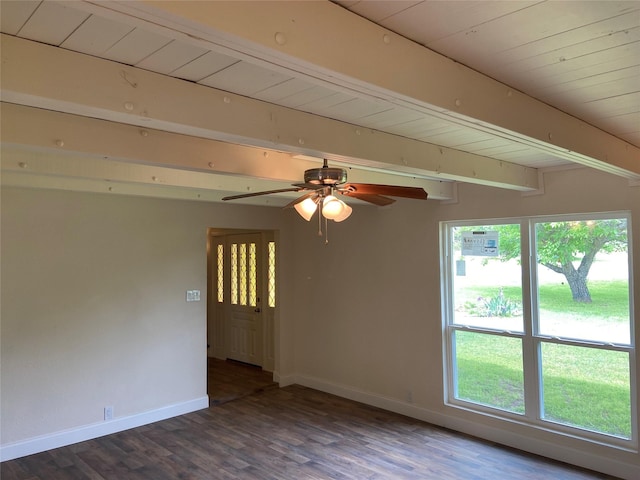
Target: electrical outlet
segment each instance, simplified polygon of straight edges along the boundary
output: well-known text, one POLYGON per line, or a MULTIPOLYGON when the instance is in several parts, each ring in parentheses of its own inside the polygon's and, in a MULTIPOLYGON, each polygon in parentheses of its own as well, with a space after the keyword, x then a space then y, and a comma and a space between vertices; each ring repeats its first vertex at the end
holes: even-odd
POLYGON ((113 416, 114 408, 113 406, 105 406, 104 409, 104 420, 107 421, 113 420, 113 416))

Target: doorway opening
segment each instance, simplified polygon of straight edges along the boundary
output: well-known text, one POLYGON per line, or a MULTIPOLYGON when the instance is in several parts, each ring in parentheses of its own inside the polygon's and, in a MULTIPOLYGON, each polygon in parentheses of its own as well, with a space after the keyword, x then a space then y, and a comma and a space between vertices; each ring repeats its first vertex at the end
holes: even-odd
POLYGON ((216 404, 272 386, 275 363, 275 323, 277 303, 276 288, 276 236, 274 231, 259 231, 209 228, 207 234, 208 301, 207 306, 208 392, 211 404, 216 404))

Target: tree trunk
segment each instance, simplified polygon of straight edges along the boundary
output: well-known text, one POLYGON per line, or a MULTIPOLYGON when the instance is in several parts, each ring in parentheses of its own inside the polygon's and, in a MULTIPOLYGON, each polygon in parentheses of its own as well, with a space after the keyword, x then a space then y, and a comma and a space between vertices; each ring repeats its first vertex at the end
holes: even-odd
POLYGON ((571 262, 567 262, 562 264, 542 263, 543 265, 557 273, 563 274, 565 277, 571 289, 573 300, 577 302, 588 303, 592 302, 591 296, 587 284, 587 278, 589 270, 595 255, 589 257, 585 256, 579 268, 576 270, 571 262))
POLYGON ((595 238, 590 247, 581 260, 578 268, 576 269, 571 261, 567 259, 556 264, 544 262, 542 264, 555 272, 563 274, 567 280, 571 290, 574 302, 588 303, 592 303, 591 296, 587 284, 587 277, 596 255, 607 242, 606 238, 595 238))
POLYGON ((591 296, 587 284, 587 277, 582 275, 572 267, 570 272, 565 272, 565 276, 569 284, 572 294, 573 299, 575 302, 588 303, 592 302, 591 296))

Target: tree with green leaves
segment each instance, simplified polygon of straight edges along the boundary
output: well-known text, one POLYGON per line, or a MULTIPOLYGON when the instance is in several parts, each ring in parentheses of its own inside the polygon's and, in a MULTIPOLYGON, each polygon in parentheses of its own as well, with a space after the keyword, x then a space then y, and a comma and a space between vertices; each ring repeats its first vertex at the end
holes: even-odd
MULTIPOLYGON (((608 219, 606 220, 594 220, 536 223, 536 239, 537 259, 538 263, 557 273, 564 275, 571 290, 574 302, 592 303, 587 281, 589 273, 596 256, 600 251, 609 253, 627 250, 627 224, 626 219, 608 219)), ((520 225, 505 225, 496 227, 500 236, 500 259, 505 261, 514 258, 520 258, 520 225)))

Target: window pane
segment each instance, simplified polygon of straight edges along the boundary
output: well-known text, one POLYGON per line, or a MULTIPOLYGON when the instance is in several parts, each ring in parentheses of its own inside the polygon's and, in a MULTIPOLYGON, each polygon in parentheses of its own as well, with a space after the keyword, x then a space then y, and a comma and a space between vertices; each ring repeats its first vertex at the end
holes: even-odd
POLYGON ((218 244, 217 247, 217 301, 221 304, 224 300, 224 247, 222 244, 218 244))
POLYGON ((238 276, 239 280, 239 301, 240 305, 245 306, 247 305, 247 244, 243 243, 239 245, 239 272, 238 276))
POLYGON ((456 394, 456 398, 497 408, 517 413, 524 413, 524 395, 522 349, 521 339, 487 334, 459 331, 455 331, 454 336, 456 375, 454 379, 456 394))
POLYGON ((629 371, 629 353, 612 351, 595 348, 543 343, 541 347, 542 363, 543 396, 542 417, 547 420, 625 438, 631 438, 630 376, 629 371))
POLYGON ((234 243, 231 246, 231 264, 230 295, 232 304, 237 305, 238 303, 238 245, 234 243))
POLYGON ((276 280, 275 276, 276 270, 276 255, 275 242, 269 242, 268 245, 268 307, 276 307, 276 280))
POLYGON ((249 306, 257 306, 257 274, 256 245, 254 242, 249 245, 249 287, 249 306))
POLYGON ((452 228, 452 249, 454 296, 453 323, 458 324, 519 332, 523 332, 522 291, 522 278, 520 262, 520 224, 510 224, 508 225, 474 226, 456 227, 452 228))
POLYGON ((539 333, 545 335, 611 343, 630 344, 629 274, 628 267, 627 224, 626 219, 595 220, 537 223, 535 227, 536 236, 539 315, 539 333))

